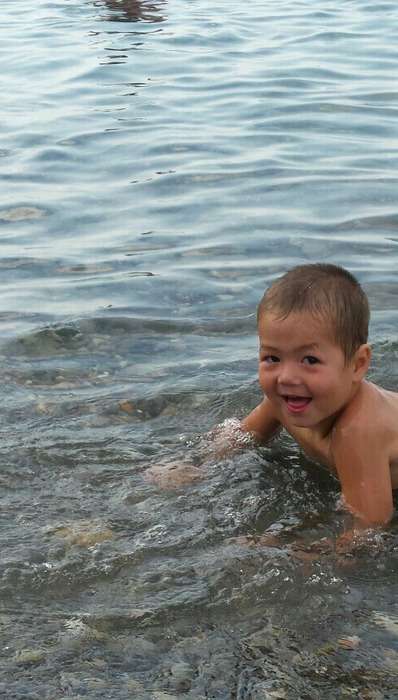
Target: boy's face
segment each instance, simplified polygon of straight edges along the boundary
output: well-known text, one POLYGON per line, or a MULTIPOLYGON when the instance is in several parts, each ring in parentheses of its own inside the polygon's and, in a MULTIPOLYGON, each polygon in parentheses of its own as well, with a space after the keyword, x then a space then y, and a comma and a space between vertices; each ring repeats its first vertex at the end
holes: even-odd
POLYGON ((369 363, 369 347, 364 345, 367 362, 366 367, 362 366, 363 371, 358 371, 357 354, 362 352, 360 348, 350 363, 346 363, 343 351, 333 338, 331 329, 327 327, 327 322, 316 318, 307 312, 293 313, 282 319, 269 312, 265 312, 260 319, 258 328, 260 344, 259 373, 260 384, 268 399, 275 404, 281 416, 281 422, 287 426, 316 427, 328 431, 337 415, 352 399, 369 363))

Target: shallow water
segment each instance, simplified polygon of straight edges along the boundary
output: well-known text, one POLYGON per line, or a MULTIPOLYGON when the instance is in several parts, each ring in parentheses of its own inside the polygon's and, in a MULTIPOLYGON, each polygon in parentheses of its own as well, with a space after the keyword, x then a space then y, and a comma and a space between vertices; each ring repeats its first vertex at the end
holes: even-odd
POLYGON ((344 527, 336 482, 311 464, 286 437, 264 449, 249 446, 230 457, 216 457, 203 435, 218 422, 243 415, 260 399, 256 379, 255 306, 266 284, 292 264, 323 259, 348 266, 363 282, 372 304, 373 379, 398 391, 397 353, 398 134, 397 43, 398 15, 395 2, 254 2, 248 3, 91 0, 2 1, 2 128, 0 139, 0 216, 1 420, 0 696, 16 699, 102 698, 152 700, 303 698, 396 698, 398 694, 397 519, 385 534, 368 539, 352 557, 338 557, 325 550, 311 560, 304 549, 324 537, 335 537, 344 527), (191 482, 177 486, 158 471, 171 464, 189 463, 191 482), (279 531, 281 546, 267 547, 262 534, 279 531), (301 555, 291 550, 296 541, 302 544, 301 555))

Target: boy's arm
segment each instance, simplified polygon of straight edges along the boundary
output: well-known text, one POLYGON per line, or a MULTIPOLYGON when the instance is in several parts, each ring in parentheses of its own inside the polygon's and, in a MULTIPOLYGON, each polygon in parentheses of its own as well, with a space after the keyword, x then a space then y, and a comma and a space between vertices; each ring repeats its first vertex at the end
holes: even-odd
POLYGON ((342 493, 345 504, 354 516, 359 527, 371 527, 387 525, 393 514, 393 503, 391 478, 389 460, 384 446, 379 437, 370 429, 351 426, 336 430, 332 443, 332 450, 336 469, 341 485, 342 493))
POLYGON ((223 457, 235 451, 249 446, 253 446, 253 441, 260 442, 265 442, 271 438, 278 430, 280 426, 280 422, 275 416, 272 407, 267 399, 264 399, 246 418, 241 421, 236 418, 227 419, 210 431, 206 436, 208 444, 211 448, 211 454, 215 454, 219 457, 223 457))
POLYGON ((281 426, 280 422, 276 415, 273 407, 270 401, 265 397, 261 403, 241 422, 241 428, 246 432, 251 433, 259 442, 265 442, 272 438, 280 428, 281 426))

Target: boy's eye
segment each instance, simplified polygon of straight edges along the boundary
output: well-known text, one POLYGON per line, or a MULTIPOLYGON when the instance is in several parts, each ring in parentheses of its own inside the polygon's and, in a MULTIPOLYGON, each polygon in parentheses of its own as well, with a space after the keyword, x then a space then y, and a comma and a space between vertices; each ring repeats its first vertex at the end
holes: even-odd
POLYGON ((303 362, 310 365, 315 365, 313 364, 319 363, 319 359, 314 356, 309 355, 304 357, 303 362))
POLYGON ((279 362, 279 358, 277 356, 271 355, 267 355, 262 358, 265 363, 269 364, 273 364, 279 362))

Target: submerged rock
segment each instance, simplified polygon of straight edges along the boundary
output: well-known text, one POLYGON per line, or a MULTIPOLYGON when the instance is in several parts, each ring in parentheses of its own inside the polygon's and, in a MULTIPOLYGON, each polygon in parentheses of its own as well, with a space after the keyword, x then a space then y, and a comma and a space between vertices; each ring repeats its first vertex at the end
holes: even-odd
POLYGON ((374 622, 379 626, 383 628, 395 636, 398 636, 398 617, 393 615, 389 615, 385 613, 374 611, 373 616, 374 622))
POLYGON ((193 677, 194 677, 195 673, 194 669, 187 663, 183 662, 177 662, 170 668, 171 677, 170 681, 173 689, 174 690, 179 693, 187 691, 190 689, 193 677))
POLYGON ((359 645, 361 640, 358 636, 354 635, 355 636, 351 636, 343 637, 337 640, 337 642, 338 646, 345 649, 350 650, 356 649, 359 645))
POLYGON ((27 664, 37 664, 42 662, 45 660, 46 656, 45 652, 41 649, 34 649, 23 649, 16 652, 14 657, 14 661, 18 664, 22 665, 27 664))
POLYGON ((102 641, 106 639, 106 634, 94 627, 89 626, 81 617, 69 618, 64 623, 64 630, 61 631, 59 635, 61 641, 67 642, 74 641, 85 641, 89 640, 102 641))
POLYGON ((144 693, 144 686, 138 681, 134 679, 128 679, 126 683, 126 687, 128 691, 137 693, 137 697, 139 693, 144 693))
POLYGON ((112 539, 114 535, 113 531, 103 523, 98 521, 81 520, 56 527, 52 529, 48 530, 49 534, 65 539, 70 546, 77 545, 84 547, 91 547, 102 542, 112 539))
POLYGON ((127 400, 126 400, 119 402, 119 409, 125 413, 132 415, 136 413, 136 408, 132 402, 127 400))
POLYGON ((12 222, 25 220, 42 218, 45 214, 45 211, 37 207, 27 207, 22 206, 20 207, 16 207, 5 210, 0 211, 0 221, 5 221, 12 222))
POLYGON ((153 483, 165 490, 173 489, 188 485, 204 478, 204 474, 203 469, 187 464, 175 462, 167 464, 161 464, 150 468, 144 473, 144 477, 148 482, 153 483))
POLYGON ((134 627, 136 623, 146 622, 152 618, 154 614, 153 610, 146 608, 131 608, 121 613, 112 613, 100 615, 92 614, 83 616, 84 623, 94 629, 107 632, 112 631, 116 628, 118 629, 134 627))
POLYGON ((51 402, 47 401, 40 400, 36 405, 36 410, 38 414, 51 416, 52 414, 53 416, 56 411, 56 404, 51 402))
POLYGON ((383 666, 388 672, 398 676, 398 651, 394 649, 384 649, 383 652, 384 659, 383 662, 383 666))

